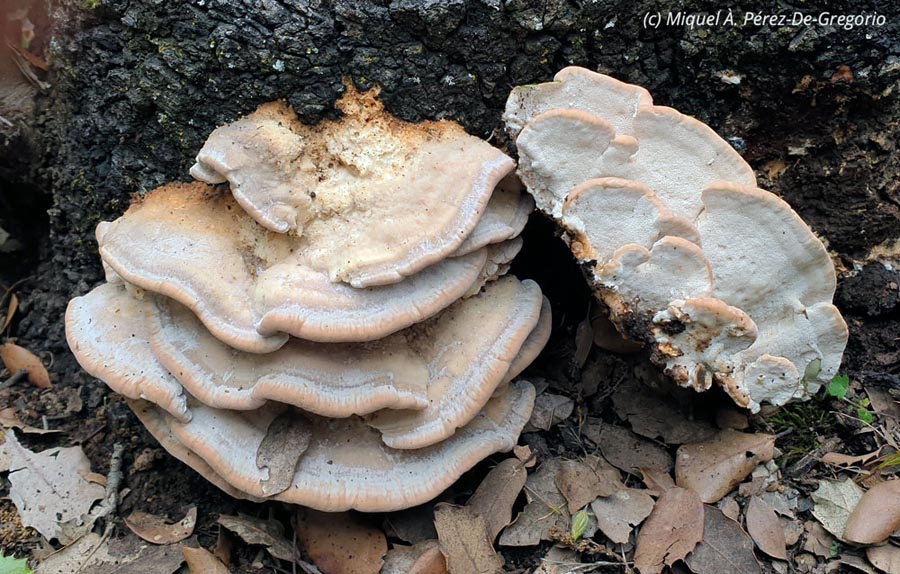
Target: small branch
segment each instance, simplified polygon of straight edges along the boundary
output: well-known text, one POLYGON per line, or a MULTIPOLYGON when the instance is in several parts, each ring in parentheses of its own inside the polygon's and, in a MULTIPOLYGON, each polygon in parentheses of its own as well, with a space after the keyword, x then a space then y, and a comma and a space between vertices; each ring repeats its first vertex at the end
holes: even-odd
POLYGON ((26 379, 28 374, 26 370, 22 369, 13 374, 10 378, 0 384, 0 390, 8 388, 26 379))

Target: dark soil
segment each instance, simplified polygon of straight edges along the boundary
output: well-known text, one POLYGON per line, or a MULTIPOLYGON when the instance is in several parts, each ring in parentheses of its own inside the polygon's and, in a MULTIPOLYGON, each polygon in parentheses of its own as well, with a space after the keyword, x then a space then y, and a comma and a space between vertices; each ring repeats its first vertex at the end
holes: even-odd
MULTIPOLYGON (((582 65, 649 88, 656 101, 700 118, 729 140, 757 170, 762 185, 785 198, 828 244, 842 273, 836 300, 852 331, 843 369, 856 380, 900 389, 900 272, 881 263, 872 252, 891 254, 891 242, 900 239, 900 161, 896 140, 900 111, 900 8, 893 0, 851 0, 796 4, 804 13, 884 14, 886 25, 854 28, 734 25, 642 27, 644 13, 670 10, 658 2, 613 0, 298 1, 185 0, 173 1, 60 0, 47 15, 36 6, 37 45, 52 65, 43 77, 52 87, 37 97, 35 110, 12 129, 0 128, 0 223, 23 247, 0 256, 0 282, 23 281, 15 290, 23 302, 10 332, 24 346, 49 360, 55 388, 43 392, 21 384, 0 392, 0 404, 17 405, 23 419, 67 430, 65 444, 81 443, 98 472, 105 472, 114 442, 127 445, 125 515, 133 509, 176 515, 195 502, 201 511, 201 544, 212 545, 215 529, 209 526, 218 512, 266 514, 267 508, 233 501, 161 451, 120 400, 80 370, 65 346, 62 318, 66 302, 103 280, 93 234, 97 222, 119 216, 132 197, 175 179, 185 181, 194 155, 212 128, 252 111, 258 104, 284 97, 309 123, 331 116, 345 77, 362 88, 379 85, 388 111, 407 120, 450 118, 497 145, 508 146, 499 117, 511 86, 548 80, 565 65, 582 65)), ((535 216, 526 232, 526 247, 513 271, 538 280, 554 305, 555 337, 535 369, 572 394, 582 375, 571 361, 575 325, 585 316, 589 294, 577 269, 548 222, 535 216)), ((773 3, 742 0, 732 7, 739 23, 747 10, 773 14, 773 3)), ((526 439, 555 453, 571 448, 560 434, 526 439)), ((723 4, 685 0, 671 10, 716 12, 723 4)), ((483 474, 486 463, 468 475, 451 496, 462 497, 483 474)), ((780 2, 776 12, 792 13, 796 7, 780 2)), ((509 556, 523 566, 529 558, 509 556)))

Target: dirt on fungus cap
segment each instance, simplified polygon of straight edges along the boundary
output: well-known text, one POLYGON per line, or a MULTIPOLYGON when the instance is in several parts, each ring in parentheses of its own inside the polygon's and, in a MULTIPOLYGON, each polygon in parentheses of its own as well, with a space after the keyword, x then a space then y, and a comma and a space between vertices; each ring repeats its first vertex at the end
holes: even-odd
POLYGON ((101 257, 121 278, 139 287, 168 296, 189 307, 217 339, 246 352, 268 353, 281 347, 290 335, 321 342, 350 342, 375 340, 434 315, 465 294, 477 292, 485 282, 502 271, 495 268, 508 262, 511 246, 482 248, 462 256, 445 259, 398 283, 363 290, 330 281, 326 273, 309 268, 298 237, 267 231, 246 215, 228 194, 202 184, 185 185, 171 184, 150 193, 118 219, 98 226, 101 257))
POLYGON ((159 361, 176 376, 190 394, 211 407, 251 411, 271 400, 292 405, 320 416, 341 417, 367 414, 386 409, 432 410, 444 406, 429 401, 436 387, 450 380, 453 387, 464 386, 477 394, 477 389, 496 386, 508 370, 506 357, 493 351, 510 348, 519 353, 524 345, 519 330, 532 331, 536 320, 532 307, 540 306, 540 294, 533 282, 507 277, 489 285, 478 296, 458 301, 433 318, 373 343, 320 344, 293 338, 278 351, 263 355, 236 352, 207 333, 191 312, 179 304, 159 298, 149 312, 151 345, 159 361))
POLYGON ((238 204, 258 222, 272 231, 300 236, 310 267, 327 273, 329 279, 363 287, 393 283, 447 257, 457 250, 476 226, 498 182, 514 169, 514 162, 502 152, 449 121, 406 123, 387 114, 377 99, 377 90, 361 93, 347 83, 347 93, 335 104, 343 113, 342 119, 305 127, 282 101, 264 105, 256 112, 214 131, 197 157, 192 174, 203 182, 216 183, 227 180, 238 204))
POLYGON ((322 511, 343 511, 353 509, 366 512, 386 512, 412 507, 432 499, 452 484, 466 471, 492 453, 511 450, 530 416, 535 394, 531 384, 523 381, 512 384, 509 390, 492 399, 473 420, 446 440, 431 447, 415 450, 393 450, 381 442, 379 433, 356 418, 329 419, 288 411, 278 405, 271 404, 256 411, 243 412, 219 410, 200 404, 190 406, 194 415, 189 423, 181 423, 148 403, 134 404, 136 413, 154 437, 171 453, 215 483, 216 476, 249 497, 272 499, 305 506, 322 511), (269 435, 270 448, 278 448, 278 437, 267 433, 274 421, 300 425, 309 430, 309 446, 296 457, 294 472, 286 489, 267 495, 264 490, 272 469, 258 466, 257 454, 269 435), (195 453, 196 457, 187 458, 186 453, 195 453))

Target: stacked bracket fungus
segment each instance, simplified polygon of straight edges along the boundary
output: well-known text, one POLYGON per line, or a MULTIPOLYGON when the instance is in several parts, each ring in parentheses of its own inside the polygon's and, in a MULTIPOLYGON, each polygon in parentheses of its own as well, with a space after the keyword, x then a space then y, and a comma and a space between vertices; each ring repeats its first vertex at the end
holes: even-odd
POLYGON ((520 153, 518 173, 540 209, 557 220, 575 257, 582 262, 598 297, 609 307, 610 318, 622 336, 651 346, 651 357, 680 384, 704 390, 717 382, 740 405, 757 411, 763 401, 775 405, 811 395, 836 374, 847 339, 847 327, 832 301, 837 277, 826 249, 786 202, 757 187, 753 171, 733 148, 704 124, 673 109, 654 105, 648 91, 575 66, 560 71, 551 83, 516 87, 508 99, 504 119, 520 153))
POLYGON ((286 106, 276 102, 213 132, 190 172, 200 183, 166 185, 135 202, 123 216, 96 229, 108 282, 70 303, 66 318, 68 342, 83 368, 123 395, 149 430, 171 453, 232 495, 256 500, 276 499, 324 510, 392 511, 432 499, 484 456, 513 447, 532 410, 535 390, 528 382, 512 380, 537 356, 549 337, 549 307, 535 283, 504 275, 521 245, 519 235, 534 204, 515 178, 512 159, 448 121, 407 124, 386 114, 372 92, 361 94, 350 88, 338 105, 344 118, 312 127, 301 124, 286 106))

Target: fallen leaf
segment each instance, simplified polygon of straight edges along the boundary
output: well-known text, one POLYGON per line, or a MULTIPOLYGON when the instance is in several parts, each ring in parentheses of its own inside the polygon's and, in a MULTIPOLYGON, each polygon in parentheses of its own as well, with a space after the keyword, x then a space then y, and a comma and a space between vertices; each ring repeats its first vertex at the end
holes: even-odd
POLYGON ((642 480, 647 488, 649 493, 653 496, 658 496, 667 490, 676 486, 674 480, 669 472, 663 472, 653 469, 641 468, 640 471, 642 476, 642 480))
POLYGON ((13 343, 7 342, 0 346, 0 359, 11 374, 24 370, 28 373, 28 380, 34 385, 40 388, 48 388, 51 386, 49 374, 39 358, 28 350, 13 343))
POLYGON ((310 422, 304 417, 293 411, 288 411, 275 418, 270 424, 265 435, 258 448, 256 455, 256 466, 261 469, 268 469, 268 477, 260 482, 263 494, 269 496, 282 492, 291 486, 301 457, 308 448, 312 432, 310 422))
POLYGON ((17 559, 13 556, 4 556, 0 555, 0 574, 32 574, 32 570, 28 566, 27 559, 17 559))
POLYGON ((733 408, 720 408, 716 414, 716 424, 721 429, 746 430, 749 426, 749 422, 747 414, 739 411, 733 408))
POLYGON ((858 571, 864 572, 866 574, 877 574, 876 570, 867 562, 862 558, 858 556, 850 554, 842 554, 838 561, 840 564, 849 566, 858 571))
POLYGON ((879 457, 882 449, 880 448, 873 452, 857 456, 853 456, 835 452, 830 452, 823 455, 819 460, 826 464, 837 466, 852 466, 863 465, 879 457))
POLYGON ((544 393, 537 396, 530 420, 526 425, 523 432, 531 432, 539 430, 549 431, 555 425, 569 417, 572 413, 574 409, 574 401, 570 398, 560 395, 549 393, 544 393))
POLYGON ((783 517, 779 517, 779 523, 784 533, 784 535, 786 546, 790 547, 794 545, 799 541, 805 530, 803 525, 799 520, 787 518, 782 516, 783 517))
POLYGON ((629 421, 634 432, 642 436, 653 439, 660 437, 668 444, 678 444, 704 440, 716 434, 716 429, 707 423, 688 419, 675 405, 671 398, 664 398, 633 378, 618 386, 612 396, 615 410, 620 419, 629 421))
POLYGON ((78 471, 90 471, 90 463, 80 447, 56 448, 34 453, 21 445, 10 430, 6 435, 5 449, 10 457, 10 497, 18 510, 23 524, 36 530, 48 539, 57 539, 65 545, 74 539, 64 525, 85 526, 85 533, 90 527, 88 515, 94 503, 105 496, 104 488, 83 478, 78 471))
POLYGON ((643 574, 660 574, 665 566, 670 566, 691 552, 704 537, 704 507, 698 495, 693 491, 677 487, 665 491, 659 498, 653 510, 641 529, 637 539, 634 560, 635 567, 643 574))
POLYGON ((273 557, 290 562, 293 560, 295 552, 291 542, 285 539, 282 525, 274 519, 265 520, 242 514, 236 516, 220 515, 217 520, 219 524, 239 537, 247 544, 264 546, 273 557))
POLYGON ((447 557, 449 571, 453 574, 504 574, 502 561, 494 550, 488 537, 486 524, 483 518, 474 513, 470 508, 441 503, 435 507, 435 524, 441 548, 447 557))
POLYGON ((366 525, 350 512, 336 513, 328 513, 302 508, 297 511, 297 537, 313 564, 325 573, 358 574, 379 574, 383 564, 383 558, 387 552, 387 543, 383 532, 366 525))
POLYGON ((567 460, 561 461, 560 468, 555 477, 555 482, 560 492, 566 499, 569 512, 573 513, 584 507, 598 497, 608 496, 620 490, 623 486, 619 472, 603 459, 593 455, 587 455, 583 461, 567 460))
POLYGON ((900 574, 900 548, 889 544, 881 546, 873 546, 866 549, 866 555, 869 561, 879 570, 888 574, 900 574))
POLYGON ((172 544, 190 537, 196 525, 197 517, 197 507, 193 505, 179 522, 169 523, 165 518, 151 514, 139 511, 131 513, 125 520, 126 526, 139 537, 144 540, 156 544, 172 544))
POLYGON ((531 546, 539 544, 543 540, 551 540, 550 532, 554 527, 563 530, 567 529, 570 516, 565 498, 560 492, 554 479, 561 468, 562 459, 554 458, 543 463, 534 474, 529 475, 524 488, 528 502, 512 524, 503 531, 499 543, 504 546, 531 546))
POLYGON ((409 544, 414 544, 431 539, 436 539, 437 535, 434 525, 434 503, 428 503, 414 507, 401 511, 386 514, 384 518, 385 529, 395 537, 409 544))
POLYGON ((759 463, 769 462, 774 456, 774 439, 773 435, 743 433, 731 430, 721 430, 712 438, 706 441, 683 445, 677 450, 675 468, 676 484, 684 488, 689 488, 697 492, 704 503, 714 503, 723 497, 748 476, 759 463))
POLYGON ((777 490, 765 492, 759 496, 764 500, 779 514, 783 516, 791 517, 795 517, 795 512, 798 507, 800 494, 797 490, 791 487, 786 487, 782 490, 777 490))
POLYGON ((558 546, 552 546, 541 560, 540 565, 534 570, 533 574, 572 574, 580 571, 578 568, 582 563, 577 552, 569 548, 562 548, 558 546))
POLYGON ((106 574, 171 574, 180 568, 184 558, 179 545, 158 546, 143 541, 134 536, 112 539, 106 538, 94 533, 89 533, 70 545, 47 557, 37 566, 36 574, 71 574, 75 573, 106 574))
POLYGON ((722 513, 727 517, 737 522, 740 515, 740 507, 733 494, 721 499, 717 506, 722 513))
POLYGON ((517 458, 511 458, 502 461, 488 473, 467 503, 466 506, 485 519, 490 540, 494 541, 499 533, 511 522, 513 506, 527 480, 527 472, 523 464, 517 458))
POLYGON ((182 547, 182 552, 191 574, 231 574, 226 566, 210 552, 203 548, 196 548, 182 547))
POLYGON ((220 528, 217 537, 216 543, 212 551, 215 557, 229 568, 232 564, 233 536, 226 528, 220 528))
POLYGON ((804 529, 807 534, 802 546, 803 550, 819 556, 827 558, 831 556, 831 550, 836 542, 836 539, 818 522, 810 520, 804 524, 804 529))
POLYGON ((726 571, 730 574, 757 574, 762 572, 762 567, 755 557, 753 541, 741 528, 738 523, 728 518, 714 507, 708 506, 705 509, 703 540, 685 561, 694 574, 720 574, 726 571))
POLYGON ((776 559, 787 560, 786 543, 783 529, 774 510, 761 498, 757 496, 751 497, 746 510, 746 524, 748 532, 756 544, 763 552, 776 559))
POLYGON ((605 423, 598 419, 589 419, 583 429, 584 435, 599 447, 604 457, 613 465, 626 472, 633 473, 639 468, 646 468, 666 472, 672 468, 673 462, 671 455, 661 446, 645 438, 639 436, 626 428, 605 423))
POLYGON ((6 315, 3 321, 2 327, 0 327, 0 333, 7 331, 15 315, 19 305, 19 300, 16 294, 12 292, 9 302, 6 315))
POLYGON ((588 318, 584 318, 577 326, 575 336, 575 345, 574 362, 580 368, 584 366, 594 342, 594 336, 591 322, 588 318))
POLYGON ((19 419, 15 408, 9 407, 0 410, 0 424, 5 428, 15 428, 19 430, 24 434, 44 435, 49 434, 63 433, 64 431, 56 429, 42 429, 30 426, 24 423, 19 419))
POLYGON ((847 525, 848 518, 863 496, 863 490, 854 483, 852 479, 848 478, 842 481, 828 480, 820 480, 818 489, 811 494, 814 505, 812 512, 813 516, 834 536, 841 538, 847 525))
POLYGON ((519 461, 520 460, 526 468, 533 468, 536 464, 536 457, 528 445, 518 445, 513 448, 513 453, 519 461))
POLYGON ((842 539, 858 544, 876 544, 884 541, 894 532, 900 529, 900 480, 889 480, 875 485, 866 492, 857 503, 848 517, 842 539))
POLYGON ((595 516, 598 527, 602 533, 613 542, 621 544, 627 543, 633 528, 641 523, 652 512, 655 502, 646 490, 624 488, 606 498, 598 498, 591 503, 591 509, 595 516))
POLYGON ((441 551, 438 540, 426 540, 411 546, 396 545, 387 552, 384 559, 384 565, 380 574, 448 574, 447 565, 447 559, 441 551))

